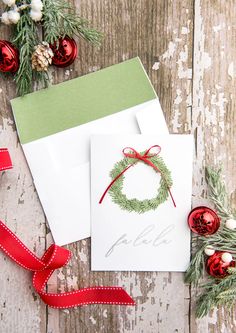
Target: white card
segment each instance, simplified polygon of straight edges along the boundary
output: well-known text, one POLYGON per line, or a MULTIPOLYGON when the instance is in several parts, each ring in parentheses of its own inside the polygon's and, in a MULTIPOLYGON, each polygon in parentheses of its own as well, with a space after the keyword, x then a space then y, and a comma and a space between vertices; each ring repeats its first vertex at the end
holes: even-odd
MULTIPOLYGON (((91 139, 91 201, 92 241, 92 270, 117 271, 185 271, 189 263, 190 257, 190 233, 187 223, 187 217, 191 207, 192 179, 193 135, 127 135, 94 135, 91 139), (170 189, 176 204, 175 208, 169 193, 166 201, 153 210, 147 211, 143 213, 129 212, 113 201, 109 191, 105 196, 101 204, 99 202, 100 198, 112 180, 109 174, 116 163, 124 158, 122 151, 125 147, 131 147, 140 153, 154 145, 161 145, 161 156, 171 173, 173 184, 170 189)), ((153 168, 145 163, 139 162, 124 173, 123 192, 128 199, 135 198, 139 200, 150 199, 156 196, 159 188, 160 173, 155 172, 153 168)))

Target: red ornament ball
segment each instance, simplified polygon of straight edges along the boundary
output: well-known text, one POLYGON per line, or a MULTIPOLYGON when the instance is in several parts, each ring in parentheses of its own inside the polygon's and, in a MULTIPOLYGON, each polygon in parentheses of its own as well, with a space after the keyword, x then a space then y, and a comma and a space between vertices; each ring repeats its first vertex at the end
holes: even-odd
POLYGON ((50 45, 51 48, 54 54, 54 56, 52 59, 52 64, 58 67, 64 68, 72 64, 76 58, 78 53, 77 45, 74 39, 67 37, 66 37, 62 39, 59 39, 58 43, 56 42, 52 45, 50 45))
POLYGON ((227 269, 230 267, 235 267, 235 261, 233 260, 230 262, 225 263, 222 259, 221 257, 224 252, 218 251, 216 251, 213 255, 209 257, 206 263, 206 267, 207 273, 213 277, 218 278, 223 278, 230 274, 228 273, 227 269))
POLYGON ((0 40, 0 71, 3 72, 9 72, 14 73, 18 70, 19 66, 19 52, 18 50, 13 44, 8 41, 4 40, 0 40))
POLYGON ((213 234, 217 231, 220 225, 220 219, 216 213, 211 209, 207 207, 203 206, 201 206, 193 209, 190 213, 188 217, 188 223, 191 230, 199 235, 203 235, 205 236, 213 234))

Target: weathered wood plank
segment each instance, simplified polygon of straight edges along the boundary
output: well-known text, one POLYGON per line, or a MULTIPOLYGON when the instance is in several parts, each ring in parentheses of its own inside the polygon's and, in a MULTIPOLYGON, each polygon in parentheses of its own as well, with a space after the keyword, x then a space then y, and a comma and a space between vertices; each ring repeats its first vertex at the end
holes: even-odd
MULTIPOLYGON (((195 134, 197 147, 194 168, 194 188, 193 192, 194 198, 194 205, 202 204, 206 194, 206 189, 203 171, 206 164, 218 165, 222 163, 225 175, 226 182, 229 192, 235 191, 236 176, 234 171, 236 163, 235 120, 235 77, 236 27, 235 23, 236 11, 236 6, 235 1, 209 1, 195 0, 194 35, 194 55, 193 78, 193 98, 192 129, 195 134)), ((235 314, 235 308, 230 315, 223 309, 213 311, 209 316, 200 320, 196 320, 194 314, 194 298, 192 304, 191 331, 200 333, 211 332, 219 332, 223 333, 236 331, 235 314)))
MULTIPOLYGON (((0 219, 6 223, 29 247, 39 255, 43 254, 45 247, 45 218, 34 187, 32 182, 32 178, 28 168, 18 141, 9 100, 15 96, 15 87, 11 77, 6 78, 0 77, 0 147, 8 147, 12 157, 14 168, 6 172, 0 173, 0 219)), ((11 262, 1 251, 0 256, 0 279, 1 283, 0 302, 0 332, 10 333, 15 332, 33 332, 31 333, 45 332, 46 328, 46 307, 40 301, 33 290, 31 278, 31 273, 23 270, 11 262)), ((0 39, 9 39, 9 28, 1 26, 0 39)))

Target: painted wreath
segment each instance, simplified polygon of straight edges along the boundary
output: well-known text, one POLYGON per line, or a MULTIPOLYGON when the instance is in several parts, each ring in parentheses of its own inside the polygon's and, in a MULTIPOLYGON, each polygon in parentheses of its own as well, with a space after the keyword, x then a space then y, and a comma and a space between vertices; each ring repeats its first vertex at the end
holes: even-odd
MULTIPOLYGON (((114 168, 111 170, 110 175, 112 181, 108 188, 108 191, 114 203, 120 206, 121 209, 126 210, 130 212, 135 212, 141 214, 146 212, 150 210, 155 210, 158 206, 166 201, 170 193, 170 189, 173 184, 170 171, 167 167, 162 158, 156 154, 147 156, 149 151, 150 150, 139 153, 138 154, 134 149, 135 155, 130 154, 126 154, 124 158, 115 164, 114 168), (123 193, 124 173, 127 169, 139 162, 146 163, 153 166, 154 170, 161 175, 161 178, 159 186, 157 186, 157 193, 154 198, 150 199, 139 200, 135 198, 129 199, 127 198, 126 194, 123 193), (127 155, 131 156, 133 157, 127 157, 127 155)), ((106 192, 105 192, 100 202, 101 202, 106 192)))

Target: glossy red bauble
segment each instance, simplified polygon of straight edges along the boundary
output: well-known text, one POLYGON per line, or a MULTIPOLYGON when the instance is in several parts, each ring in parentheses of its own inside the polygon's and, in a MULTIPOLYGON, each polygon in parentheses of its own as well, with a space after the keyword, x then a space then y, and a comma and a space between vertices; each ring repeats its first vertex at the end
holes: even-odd
POLYGON ((230 274, 228 273, 227 269, 230 267, 235 267, 235 262, 234 260, 230 261, 232 262, 226 263, 221 259, 221 257, 224 252, 218 251, 216 251, 213 255, 209 257, 206 263, 206 269, 209 275, 210 275, 216 278, 223 278, 230 274))
POLYGON ((218 229, 220 225, 220 219, 216 213, 211 209, 207 207, 203 206, 201 206, 193 209, 190 213, 188 217, 188 223, 191 230, 199 235, 207 236, 208 235, 214 234, 218 229))
POLYGON ((19 52, 15 46, 8 41, 4 40, 0 40, 0 71, 3 72, 9 72, 14 73, 18 70, 19 66, 19 52))
POLYGON ((52 64, 58 67, 64 68, 72 64, 76 58, 77 56, 78 51, 77 49, 77 45, 74 39, 67 37, 64 38, 59 40, 57 44, 56 41, 54 44, 50 46, 54 54, 54 56, 52 60, 52 64))

